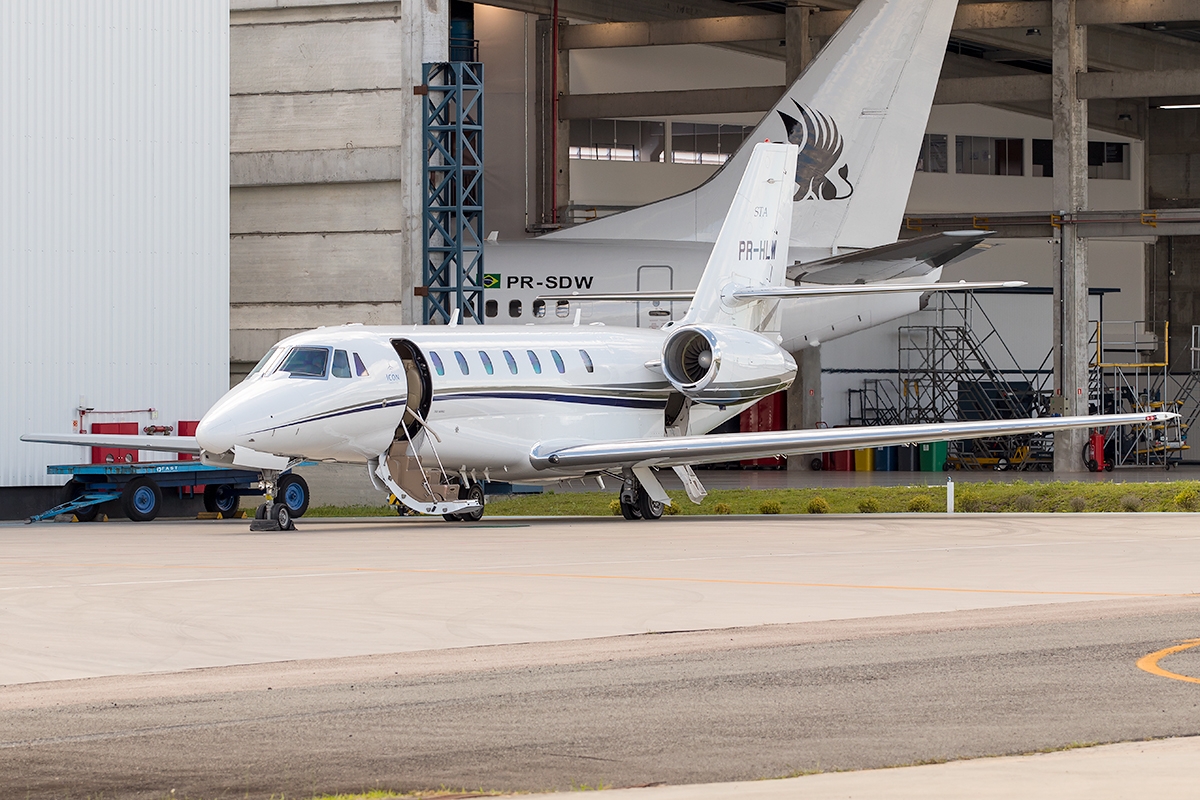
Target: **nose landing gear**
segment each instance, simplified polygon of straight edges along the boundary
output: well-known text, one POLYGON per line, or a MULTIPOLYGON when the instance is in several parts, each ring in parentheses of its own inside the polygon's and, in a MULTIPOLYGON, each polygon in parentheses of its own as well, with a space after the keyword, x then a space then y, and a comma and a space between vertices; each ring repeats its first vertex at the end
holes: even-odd
POLYGON ((307 510, 309 503, 309 491, 307 483, 301 476, 293 474, 281 475, 275 471, 263 470, 262 481, 266 502, 257 507, 254 520, 250 524, 250 531, 274 531, 295 530, 294 519, 302 515, 307 510))

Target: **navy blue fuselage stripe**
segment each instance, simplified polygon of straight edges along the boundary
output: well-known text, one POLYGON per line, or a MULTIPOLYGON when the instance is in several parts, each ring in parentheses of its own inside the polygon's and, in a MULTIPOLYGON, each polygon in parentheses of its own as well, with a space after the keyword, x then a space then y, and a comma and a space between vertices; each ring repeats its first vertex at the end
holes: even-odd
POLYGON ((666 399, 659 400, 653 399, 612 397, 608 396, 592 396, 540 393, 514 392, 481 392, 477 393, 460 393, 435 396, 432 401, 474 399, 529 399, 578 404, 586 404, 621 407, 652 409, 661 409, 666 407, 666 399))
POLYGON ((390 400, 381 402, 377 401, 369 404, 341 410, 282 424, 273 428, 263 429, 254 433, 263 433, 288 427, 356 413, 364 411, 377 410, 397 406, 401 406, 406 403, 406 399, 400 400, 390 400))

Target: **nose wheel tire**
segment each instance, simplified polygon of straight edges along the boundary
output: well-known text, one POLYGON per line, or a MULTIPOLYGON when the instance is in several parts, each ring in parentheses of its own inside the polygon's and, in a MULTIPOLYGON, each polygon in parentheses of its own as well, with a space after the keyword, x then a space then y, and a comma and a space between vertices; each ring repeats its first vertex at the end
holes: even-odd
POLYGON ((150 521, 157 517, 161 509, 162 499, 161 490, 153 480, 145 476, 141 476, 134 479, 127 484, 122 493, 121 502, 122 510, 131 521, 150 521))
POLYGON ((271 517, 279 526, 279 530, 294 530, 293 518, 293 514, 289 506, 286 502, 275 502, 271 510, 271 517))

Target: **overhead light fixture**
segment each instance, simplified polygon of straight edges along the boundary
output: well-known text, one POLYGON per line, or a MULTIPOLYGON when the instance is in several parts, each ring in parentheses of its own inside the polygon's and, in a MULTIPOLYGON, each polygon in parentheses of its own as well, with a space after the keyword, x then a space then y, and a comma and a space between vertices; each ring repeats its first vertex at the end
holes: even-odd
POLYGON ((1041 34, 1040 28, 1029 28, 1026 32, 1026 36, 1040 36, 1041 34))
POLYGON ((1158 108, 1170 110, 1191 109, 1200 109, 1200 103, 1189 103, 1185 104, 1167 104, 1158 106, 1158 108))

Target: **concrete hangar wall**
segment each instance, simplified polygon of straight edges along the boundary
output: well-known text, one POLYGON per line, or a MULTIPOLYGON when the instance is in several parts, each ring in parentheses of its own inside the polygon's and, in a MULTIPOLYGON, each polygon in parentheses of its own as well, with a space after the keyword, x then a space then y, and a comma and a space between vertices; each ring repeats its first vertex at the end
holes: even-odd
POLYGON ((421 64, 448 59, 449 2, 321 2, 317 0, 233 0, 229 18, 231 47, 230 70, 230 380, 236 383, 274 342, 299 330, 344 323, 389 324, 412 321, 417 310, 410 287, 421 284, 421 159, 422 99, 412 88, 422 83, 421 64))
POLYGON ((38 492, 11 488, 59 485, 63 479, 45 475, 46 464, 86 460, 85 449, 19 443, 21 433, 77 431, 80 406, 96 410, 83 423, 121 419, 162 426, 200 417, 228 385, 228 8, 226 0, 161 3, 156 0, 91 0, 85 3, 50 3, 39 0, 6 0, 0 13, 0 353, 0 506, 38 492), (102 411, 156 409, 113 416, 102 411))

